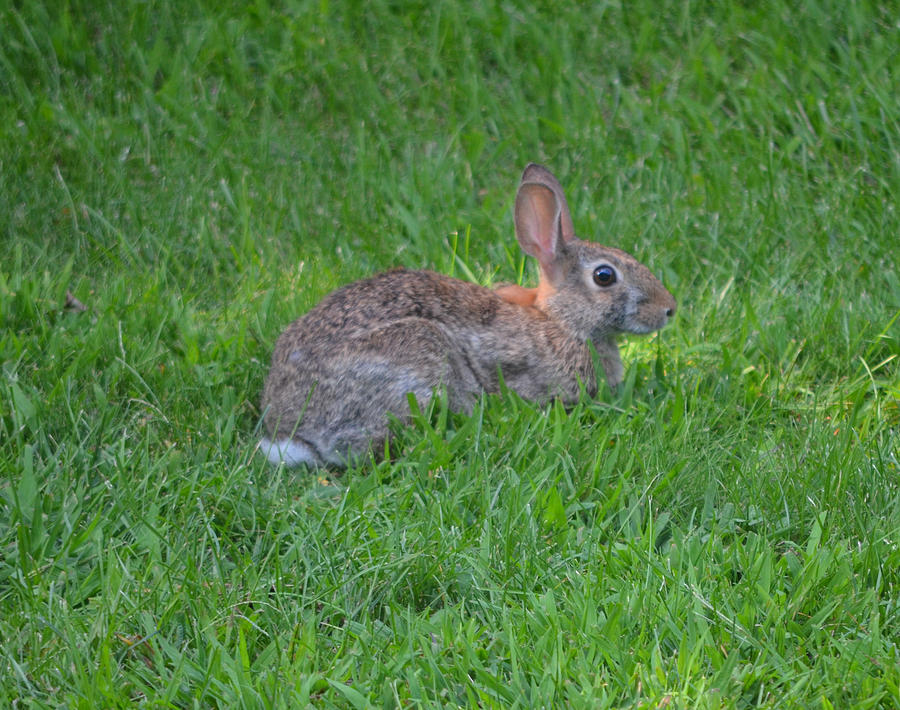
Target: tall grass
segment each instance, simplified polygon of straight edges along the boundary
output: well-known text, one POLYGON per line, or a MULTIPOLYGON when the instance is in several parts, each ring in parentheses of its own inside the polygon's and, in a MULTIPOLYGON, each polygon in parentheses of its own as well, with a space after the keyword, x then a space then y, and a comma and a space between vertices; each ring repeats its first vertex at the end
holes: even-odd
POLYGON ((485 3, 147 2, 11 3, 0 7, 0 472, 0 705, 20 707, 399 707, 890 707, 900 704, 900 547, 900 284, 896 195, 900 193, 900 32, 893 3, 783 2, 485 3), (531 159, 546 163, 563 179, 580 235, 630 250, 656 271, 680 302, 676 321, 658 336, 626 344, 626 387, 573 407, 536 407, 510 394, 485 398, 468 418, 437 403, 396 436, 389 459, 335 475, 270 468, 255 452, 260 392, 275 338, 285 325, 338 285, 393 265, 432 268, 485 283, 536 278, 514 243, 510 208, 519 171, 531 159))

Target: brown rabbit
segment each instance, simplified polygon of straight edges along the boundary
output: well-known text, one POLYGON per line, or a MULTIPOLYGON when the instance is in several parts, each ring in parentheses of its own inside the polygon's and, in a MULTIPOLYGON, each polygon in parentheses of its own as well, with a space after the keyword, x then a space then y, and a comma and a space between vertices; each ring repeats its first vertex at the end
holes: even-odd
POLYGON ((394 270, 339 288, 287 328, 278 339, 262 399, 266 437, 260 447, 272 463, 343 466, 382 444, 389 433, 389 413, 403 420, 409 416, 409 393, 426 407, 436 388, 446 388, 451 409, 469 411, 481 392, 498 393, 501 380, 525 399, 543 402, 558 396, 567 404, 577 400, 582 385, 592 396, 597 390, 589 340, 593 343, 610 387, 622 382, 623 369, 615 339, 618 333, 649 333, 665 326, 677 307, 674 298, 646 267, 621 250, 578 240, 560 183, 545 167, 531 163, 524 171, 515 204, 515 231, 522 249, 540 262, 540 284, 534 289, 507 285, 494 290, 429 271, 394 270))

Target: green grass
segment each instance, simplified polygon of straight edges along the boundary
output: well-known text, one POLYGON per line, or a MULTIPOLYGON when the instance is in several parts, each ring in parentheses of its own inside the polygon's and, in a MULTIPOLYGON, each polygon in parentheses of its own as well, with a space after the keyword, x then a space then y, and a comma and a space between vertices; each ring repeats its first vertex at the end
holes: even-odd
POLYGON ((499 4, 384 2, 73 2, 0 5, 0 545, 0 705, 12 707, 504 707, 895 707, 900 705, 900 216, 900 33, 896 3, 810 1, 499 4), (486 398, 470 418, 448 414, 439 403, 398 434, 390 459, 335 476, 271 468, 255 453, 260 393, 275 338, 284 326, 337 285, 393 265, 432 268, 485 282, 535 279, 514 243, 510 205, 520 170, 532 159, 549 165, 565 184, 580 235, 631 250, 659 274, 680 303, 677 318, 662 334, 625 345, 626 386, 572 408, 537 408, 510 395, 486 398), (65 309, 67 290, 88 310, 65 309))

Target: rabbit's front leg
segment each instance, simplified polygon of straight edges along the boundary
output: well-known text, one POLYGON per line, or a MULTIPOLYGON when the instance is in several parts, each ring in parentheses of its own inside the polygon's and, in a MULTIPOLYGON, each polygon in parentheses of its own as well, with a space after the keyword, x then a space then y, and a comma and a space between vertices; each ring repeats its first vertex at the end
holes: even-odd
POLYGON ((621 383, 623 379, 624 370, 618 346, 613 335, 608 335, 601 339, 594 341, 595 348, 605 375, 608 385, 611 390, 615 390, 621 383))

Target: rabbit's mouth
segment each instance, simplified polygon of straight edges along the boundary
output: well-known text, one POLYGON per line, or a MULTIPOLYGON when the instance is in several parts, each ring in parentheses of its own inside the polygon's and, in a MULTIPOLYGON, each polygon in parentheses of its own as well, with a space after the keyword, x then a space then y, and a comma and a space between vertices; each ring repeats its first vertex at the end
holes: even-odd
POLYGON ((619 325, 623 331, 635 334, 648 334, 656 331, 666 326, 675 312, 676 304, 673 296, 659 284, 658 291, 650 296, 640 293, 632 293, 627 307, 619 325))
POLYGON ((625 321, 623 331, 639 335, 652 333, 661 329, 667 325, 671 316, 674 312, 674 308, 669 308, 654 306, 647 308, 638 308, 634 314, 627 314, 625 321))
POLYGON ((659 330, 666 325, 667 321, 666 319, 658 325, 652 326, 641 323, 637 323, 628 328, 626 332, 639 335, 649 334, 659 330))

